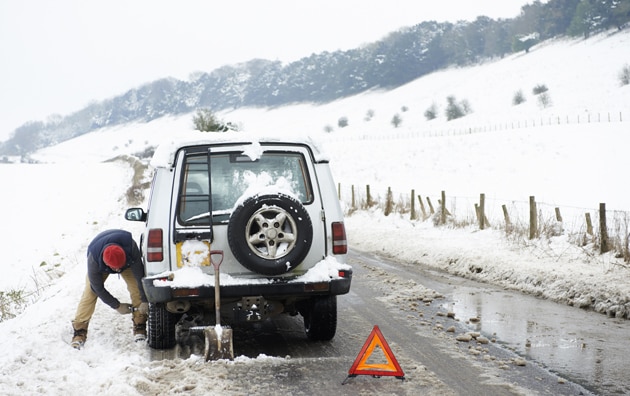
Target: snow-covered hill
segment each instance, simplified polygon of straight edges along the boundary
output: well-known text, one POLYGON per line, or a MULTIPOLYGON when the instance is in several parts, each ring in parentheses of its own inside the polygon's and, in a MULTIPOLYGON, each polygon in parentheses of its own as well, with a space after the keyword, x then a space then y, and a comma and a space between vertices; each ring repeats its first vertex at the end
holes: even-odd
MULTIPOLYGON (((411 192, 437 200, 442 189, 447 192, 447 206, 457 216, 466 217, 481 193, 485 193, 491 225, 500 226, 500 203, 509 203, 515 217, 520 206, 533 194, 545 212, 557 206, 563 210, 565 233, 547 240, 531 241, 518 237, 506 238, 500 227, 478 232, 475 228, 434 227, 431 221, 410 221, 407 215, 386 217, 377 209, 356 212, 346 217, 351 248, 388 254, 403 260, 420 262, 457 273, 620 316, 630 315, 629 266, 611 255, 597 255, 589 244, 582 248, 568 242, 570 234, 580 232, 584 212, 594 212, 602 201, 627 223, 630 208, 625 180, 630 163, 626 148, 630 142, 630 86, 620 86, 618 75, 624 65, 630 63, 630 32, 617 32, 575 41, 560 40, 535 47, 529 54, 518 54, 478 66, 434 73, 393 91, 371 92, 320 106, 298 105, 272 109, 237 109, 219 115, 252 133, 283 133, 316 136, 324 142, 347 207, 352 184, 361 192, 367 183, 381 197, 390 186, 396 197, 411 192), (463 119, 447 122, 443 114, 447 95, 468 101, 474 112, 463 119), (531 90, 538 85, 547 85, 551 105, 542 109, 531 90), (440 117, 428 122, 423 114, 432 103, 438 104, 440 117), (527 101, 519 106, 511 105, 515 93, 521 89, 527 101), (400 115, 403 123, 396 129, 390 122, 395 113, 400 115), (347 117, 349 125, 343 129, 336 126, 340 117, 347 117), (368 122, 365 118, 370 109, 374 114, 368 122), (333 132, 322 132, 329 125, 333 132)), ((102 163, 116 155, 137 153, 169 136, 192 128, 192 115, 101 130, 36 153, 39 165, 0 165, 0 179, 3 189, 0 205, 4 213, 3 258, 0 290, 19 289, 34 293, 35 302, 16 318, 0 323, 1 375, 0 388, 3 394, 97 394, 102 393, 141 394, 152 371, 172 363, 183 377, 195 368, 195 362, 151 362, 146 348, 129 344, 128 321, 99 303, 90 334, 90 348, 76 352, 67 345, 71 320, 82 289, 85 273, 85 248, 91 237, 103 228, 124 227, 137 233, 137 225, 123 221, 124 195, 132 174, 125 163, 102 163)), ((123 282, 109 281, 108 286, 124 297, 126 293, 123 282)), ((221 383, 221 376, 196 379, 212 386, 221 383)))

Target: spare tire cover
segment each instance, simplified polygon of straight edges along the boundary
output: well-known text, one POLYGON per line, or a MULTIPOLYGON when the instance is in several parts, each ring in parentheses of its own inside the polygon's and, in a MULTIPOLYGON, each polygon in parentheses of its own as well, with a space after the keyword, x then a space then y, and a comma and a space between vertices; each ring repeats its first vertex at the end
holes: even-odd
POLYGON ((254 196, 246 199, 243 204, 237 207, 232 214, 228 226, 228 242, 231 250, 236 259, 246 268, 257 273, 265 275, 280 275, 288 272, 300 264, 309 252, 313 237, 313 229, 310 217, 303 205, 296 198, 283 194, 254 196))

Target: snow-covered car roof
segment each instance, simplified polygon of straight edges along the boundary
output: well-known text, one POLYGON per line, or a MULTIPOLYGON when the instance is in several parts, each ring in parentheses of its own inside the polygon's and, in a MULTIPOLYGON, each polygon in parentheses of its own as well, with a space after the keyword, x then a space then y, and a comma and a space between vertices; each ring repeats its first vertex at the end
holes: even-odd
POLYGON ((255 158, 262 153, 261 144, 266 143, 284 143, 301 144, 309 146, 312 150, 316 162, 326 162, 330 159, 324 152, 322 148, 321 143, 312 137, 295 137, 284 135, 272 136, 274 135, 257 135, 249 133, 229 131, 230 132, 213 132, 183 131, 164 140, 157 148, 151 161, 151 165, 155 167, 167 167, 172 166, 177 150, 182 147, 198 145, 208 145, 226 143, 234 143, 251 144, 251 147, 243 153, 253 158, 255 158))

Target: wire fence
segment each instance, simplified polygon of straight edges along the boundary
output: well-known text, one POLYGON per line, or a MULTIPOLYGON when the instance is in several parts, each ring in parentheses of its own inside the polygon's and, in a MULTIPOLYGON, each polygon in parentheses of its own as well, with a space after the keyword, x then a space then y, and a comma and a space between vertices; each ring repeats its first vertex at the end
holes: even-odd
MULTIPOLYGON (((535 201, 536 207, 536 228, 533 233, 538 237, 551 237, 566 234, 570 241, 581 246, 591 245, 596 249, 613 251, 627 262, 630 262, 629 246, 630 242, 630 212, 626 211, 564 206, 535 201), (603 246, 606 242, 610 246, 603 246)), ((331 141, 380 140, 411 139, 415 138, 453 136, 541 127, 546 126, 602 123, 625 123, 630 120, 630 116, 622 111, 610 111, 608 112, 587 112, 571 115, 549 115, 518 120, 497 121, 476 125, 452 123, 452 127, 445 128, 407 129, 402 128, 386 134, 355 133, 349 134, 330 134, 327 139, 331 141)), ((353 211, 377 207, 387 214, 395 212, 407 216, 414 221, 424 221, 437 216, 437 210, 442 208, 440 197, 428 195, 424 196, 411 190, 406 192, 394 191, 370 191, 370 185, 339 185, 339 198, 344 204, 348 215, 353 211)), ((506 234, 515 235, 530 234, 532 226, 531 202, 511 199, 486 198, 484 208, 484 223, 493 228, 505 230, 506 234)), ((448 224, 458 226, 465 226, 479 223, 479 197, 448 196, 445 200, 445 212, 448 212, 448 224)))
POLYGON ((535 196, 531 196, 529 201, 494 198, 486 198, 484 193, 477 197, 448 196, 444 191, 439 194, 424 195, 412 189, 406 192, 394 191, 371 191, 369 184, 361 187, 338 185, 338 193, 347 215, 359 210, 379 209, 386 215, 396 213, 413 221, 431 221, 438 226, 464 227, 471 226, 503 230, 507 236, 529 238, 549 238, 566 235, 569 241, 579 246, 590 246, 601 253, 612 251, 616 257, 623 258, 625 262, 630 262, 630 211, 608 210, 601 203, 599 208, 588 208, 558 205, 535 201, 535 196), (534 210, 532 216, 532 202, 534 210))
POLYGON ((479 123, 475 125, 465 124, 467 125, 458 124, 458 120, 453 120, 448 123, 454 126, 438 128, 419 128, 411 130, 398 127, 393 133, 373 135, 368 133, 336 134, 331 134, 330 138, 337 141, 356 140, 364 140, 368 139, 379 140, 405 139, 423 137, 433 137, 456 136, 499 131, 505 131, 548 126, 567 125, 615 123, 624 123, 630 120, 630 116, 622 111, 614 112, 587 112, 570 115, 547 115, 516 120, 495 121, 484 123, 479 123))

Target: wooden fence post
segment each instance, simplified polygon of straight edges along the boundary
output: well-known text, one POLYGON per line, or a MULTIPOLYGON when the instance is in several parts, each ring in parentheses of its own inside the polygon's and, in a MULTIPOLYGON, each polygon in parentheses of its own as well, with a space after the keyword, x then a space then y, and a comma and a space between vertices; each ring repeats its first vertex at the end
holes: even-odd
POLYGON ((356 202, 355 191, 355 187, 353 184, 351 187, 351 207, 352 209, 356 209, 356 202))
POLYGON ((445 192, 443 189, 441 192, 441 223, 443 226, 446 222, 446 211, 445 196, 445 192))
POLYGON ((367 206, 368 208, 372 206, 372 201, 370 191, 370 186, 368 185, 366 185, 366 196, 367 206))
POLYGON ((435 213, 434 208, 431 202, 429 197, 426 198, 426 199, 430 209, 430 214, 433 215, 435 213))
POLYGON ((415 208, 415 191, 413 188, 411 191, 411 203, 410 201, 411 207, 410 211, 411 209, 410 219, 413 220, 417 220, 418 217, 417 216, 415 208))
POLYGON ((480 222, 480 210, 479 205, 478 203, 474 203, 475 215, 476 215, 477 223, 478 225, 480 222))
POLYGON ((534 195, 529 197, 530 209, 530 222, 529 239, 534 239, 535 237, 536 239, 538 226, 537 221, 537 212, 535 199, 534 195))
POLYGON ((386 202, 385 206, 384 213, 385 216, 389 216, 393 211, 393 205, 394 207, 393 200, 393 194, 391 188, 392 187, 388 187, 386 198, 386 202))
POLYGON ((419 196, 418 194, 418 198, 420 206, 420 207, 422 214, 422 218, 424 221, 427 217, 427 215, 425 207, 423 201, 420 194, 419 196))
POLYGON ((593 234, 593 226, 590 213, 586 212, 588 213, 585 213, 587 229, 587 233, 592 236, 593 234))
POLYGON ((510 233, 512 228, 511 223, 508 212, 507 207, 504 203, 502 206, 503 213, 504 215, 505 223, 506 233, 510 233))
POLYGON ((558 222, 562 222, 563 220, 560 212, 560 208, 558 207, 555 208, 556 219, 558 222))
POLYGON ((605 203, 600 203, 599 207, 600 227, 601 242, 600 245, 600 252, 601 254, 605 253, 609 251, 608 240, 608 236, 606 222, 606 214, 605 203))

